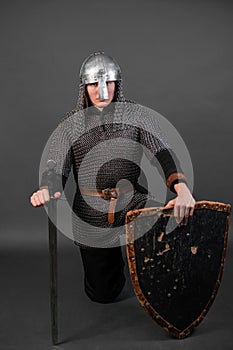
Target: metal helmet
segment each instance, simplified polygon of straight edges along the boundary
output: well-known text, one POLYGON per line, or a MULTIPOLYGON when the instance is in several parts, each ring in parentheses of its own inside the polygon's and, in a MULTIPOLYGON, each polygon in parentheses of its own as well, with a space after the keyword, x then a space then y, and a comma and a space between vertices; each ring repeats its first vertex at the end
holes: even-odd
POLYGON ((84 61, 81 67, 80 72, 80 82, 83 84, 87 84, 94 83, 98 82, 98 98, 102 100, 109 99, 106 81, 117 81, 121 80, 121 71, 119 66, 115 60, 110 56, 107 55, 102 52, 96 52, 87 57, 84 61))

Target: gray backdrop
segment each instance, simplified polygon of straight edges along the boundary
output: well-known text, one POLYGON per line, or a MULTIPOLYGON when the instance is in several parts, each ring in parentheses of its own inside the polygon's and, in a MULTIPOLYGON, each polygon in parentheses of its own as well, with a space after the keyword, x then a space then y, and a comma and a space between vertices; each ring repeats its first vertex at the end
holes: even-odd
POLYGON ((78 72, 83 59, 93 51, 102 50, 116 58, 122 68, 126 96, 140 103, 155 109, 172 122, 184 139, 191 155, 194 169, 196 198, 231 202, 232 183, 231 178, 233 167, 230 160, 232 121, 232 60, 233 56, 232 35, 232 16, 233 4, 229 1, 116 1, 13 1, 1 3, 1 111, 2 191, 2 226, 7 227, 39 223, 39 211, 35 211, 28 205, 28 197, 38 185, 38 169, 41 153, 50 134, 64 113, 75 107, 77 95, 78 72))
MULTIPOLYGON (((1 244, 3 256, 8 256, 13 249, 32 250, 36 247, 46 250, 46 219, 44 209, 33 209, 29 203, 29 195, 38 187, 38 171, 41 153, 49 136, 65 112, 74 108, 77 98, 78 72, 83 59, 92 52, 102 50, 116 58, 122 69, 126 96, 161 113, 177 128, 186 143, 192 159, 194 170, 194 194, 197 200, 206 199, 232 203, 232 108, 233 72, 232 68, 233 54, 232 36, 233 24, 233 5, 232 1, 197 0, 189 1, 175 0, 113 1, 109 0, 89 1, 66 0, 30 1, 4 0, 0 6, 1 64, 1 138, 1 244)), ((7 264, 3 274, 9 275, 9 268, 7 264)), ((1 349, 7 349, 7 343, 1 349)), ((4 295, 9 296, 7 289, 4 295)), ((19 299, 17 305, 23 303, 19 299)))

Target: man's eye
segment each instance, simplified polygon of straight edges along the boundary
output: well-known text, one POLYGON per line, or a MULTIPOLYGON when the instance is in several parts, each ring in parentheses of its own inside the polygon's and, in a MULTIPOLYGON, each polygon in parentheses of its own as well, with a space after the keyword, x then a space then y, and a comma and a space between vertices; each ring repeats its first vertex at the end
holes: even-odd
POLYGON ((88 85, 93 86, 97 86, 98 84, 98 82, 93 82, 95 83, 91 83, 88 85))

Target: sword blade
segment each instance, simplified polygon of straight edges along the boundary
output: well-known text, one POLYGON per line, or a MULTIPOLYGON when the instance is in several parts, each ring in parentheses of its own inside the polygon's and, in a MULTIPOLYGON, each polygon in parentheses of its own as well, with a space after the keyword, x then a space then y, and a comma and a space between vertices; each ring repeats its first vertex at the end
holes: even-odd
POLYGON ((49 245, 50 267, 50 298, 51 320, 51 324, 52 342, 54 345, 58 343, 58 334, 57 311, 57 232, 56 228, 57 204, 55 199, 51 199, 48 205, 48 217, 49 239, 49 245))

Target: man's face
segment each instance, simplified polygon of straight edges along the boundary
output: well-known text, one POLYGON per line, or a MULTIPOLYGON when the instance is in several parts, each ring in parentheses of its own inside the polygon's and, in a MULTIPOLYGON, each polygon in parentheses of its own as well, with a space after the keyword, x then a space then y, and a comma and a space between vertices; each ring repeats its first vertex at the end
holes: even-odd
POLYGON ((108 81, 107 83, 106 81, 108 92, 108 96, 109 98, 105 100, 100 100, 98 97, 98 82, 89 84, 87 84, 87 91, 90 99, 93 105, 100 110, 101 110, 109 104, 110 104, 114 97, 115 87, 115 82, 113 81, 108 81))

